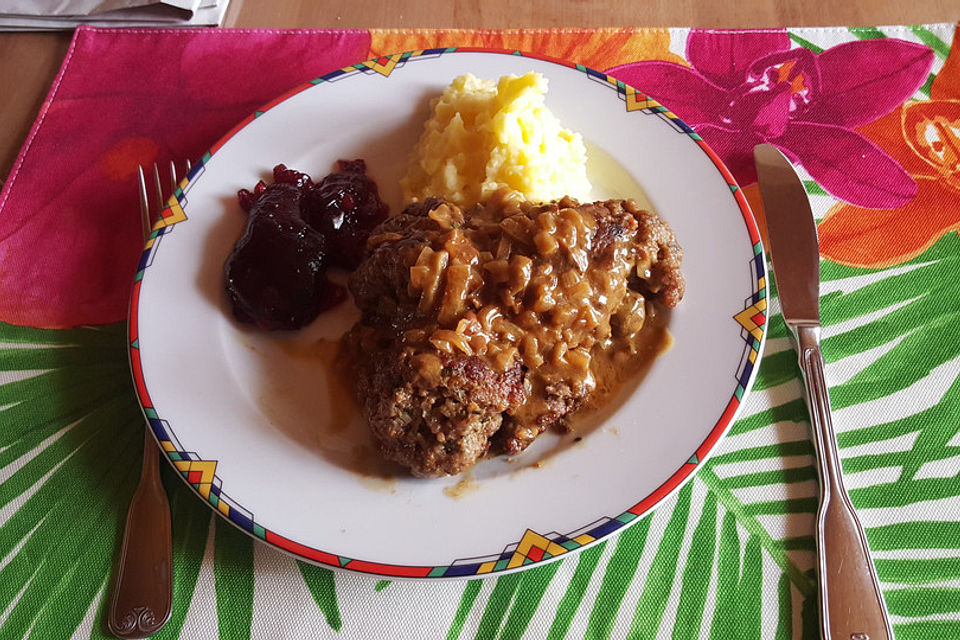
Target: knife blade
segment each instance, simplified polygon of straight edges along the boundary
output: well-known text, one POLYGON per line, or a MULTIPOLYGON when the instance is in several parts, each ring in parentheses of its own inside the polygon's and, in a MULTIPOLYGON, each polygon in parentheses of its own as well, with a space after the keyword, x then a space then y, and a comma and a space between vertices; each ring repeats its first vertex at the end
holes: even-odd
POLYGON ((767 229, 774 260, 775 274, 783 315, 786 321, 794 325, 805 324, 820 325, 819 298, 819 250, 816 226, 805 189, 790 163, 775 146, 767 144, 757 145, 754 151, 760 189, 766 215, 767 229))
POLYGON ((821 633, 824 640, 892 640, 893 634, 866 537, 843 483, 841 463, 830 413, 830 406, 820 342, 819 284, 819 249, 816 226, 804 186, 787 158, 774 145, 762 144, 754 147, 754 156, 766 219, 771 254, 781 309, 798 355, 809 413, 820 484, 820 493, 815 532, 821 633))

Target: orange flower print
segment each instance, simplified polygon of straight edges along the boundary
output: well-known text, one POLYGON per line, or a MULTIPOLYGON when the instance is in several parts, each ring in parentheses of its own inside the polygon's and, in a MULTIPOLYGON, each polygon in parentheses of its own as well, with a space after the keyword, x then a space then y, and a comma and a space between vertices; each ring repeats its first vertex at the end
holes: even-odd
POLYGON ((498 31, 446 30, 403 30, 371 29, 370 57, 428 48, 449 47, 479 47, 528 51, 578 63, 594 69, 604 69, 621 64, 642 60, 659 60, 688 65, 681 57, 669 51, 670 35, 668 29, 598 29, 580 30, 518 29, 498 31))
POLYGON ((929 100, 902 105, 899 114, 901 140, 895 140, 887 150, 910 171, 917 184, 917 194, 910 202, 896 209, 867 209, 840 202, 830 209, 819 226, 820 250, 823 257, 848 266, 879 268, 899 264, 918 256, 947 233, 960 230, 960 100, 929 100))
POLYGON ((857 129, 898 161, 917 183, 917 194, 911 201, 897 209, 865 209, 841 203, 831 208, 819 226, 821 256, 848 266, 879 268, 905 262, 919 255, 948 233, 960 231, 960 54, 960 30, 957 30, 949 56, 931 86, 931 100, 904 104, 900 109, 857 129))

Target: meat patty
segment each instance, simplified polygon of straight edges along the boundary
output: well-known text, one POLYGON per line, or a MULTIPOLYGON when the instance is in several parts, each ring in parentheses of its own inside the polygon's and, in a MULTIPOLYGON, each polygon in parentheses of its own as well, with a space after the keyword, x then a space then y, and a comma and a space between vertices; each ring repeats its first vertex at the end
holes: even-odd
POLYGON ((358 389, 365 415, 380 453, 386 458, 408 467, 414 475, 425 477, 456 474, 473 465, 488 452, 492 436, 502 427, 504 413, 524 402, 525 397, 522 385, 522 366, 518 363, 504 372, 494 372, 480 357, 443 354, 415 353, 398 347, 379 353, 376 362, 370 361, 361 366, 358 389))
POLYGON ((501 195, 466 211, 438 199, 415 204, 372 230, 363 261, 348 282, 363 318, 345 339, 353 356, 359 399, 381 454, 421 476, 455 475, 474 464, 488 452, 515 454, 525 449, 544 429, 564 425, 568 415, 579 408, 597 387, 590 361, 599 350, 620 348, 643 330, 643 310, 648 297, 672 308, 683 298, 684 282, 680 269, 682 251, 667 223, 632 201, 615 200, 581 204, 567 197, 554 203, 532 204, 501 195))

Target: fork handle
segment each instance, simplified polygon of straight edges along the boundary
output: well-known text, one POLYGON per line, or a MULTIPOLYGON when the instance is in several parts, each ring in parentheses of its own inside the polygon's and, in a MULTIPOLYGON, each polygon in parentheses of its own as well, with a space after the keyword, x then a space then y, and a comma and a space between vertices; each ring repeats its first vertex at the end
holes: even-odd
POLYGON ((118 638, 144 638, 157 632, 169 619, 172 607, 172 556, 171 521, 169 503, 160 479, 159 458, 156 441, 146 428, 141 479, 128 510, 117 576, 107 622, 109 630, 118 638))
POLYGON ((863 530, 843 484, 841 463, 830 413, 830 402, 824 374, 824 362, 820 346, 820 326, 800 326, 791 328, 798 345, 799 363, 802 373, 813 433, 813 439, 820 480, 820 498, 816 524, 817 567, 822 636, 824 640, 891 640, 893 636, 868 544, 863 530))

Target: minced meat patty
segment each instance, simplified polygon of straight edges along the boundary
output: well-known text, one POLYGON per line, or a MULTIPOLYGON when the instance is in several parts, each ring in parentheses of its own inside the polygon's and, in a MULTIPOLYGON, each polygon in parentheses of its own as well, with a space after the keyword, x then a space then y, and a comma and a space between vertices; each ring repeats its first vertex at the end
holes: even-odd
POLYGON ((591 362, 601 350, 629 350, 641 331, 648 298, 672 308, 683 298, 682 252, 670 228, 659 217, 627 199, 581 204, 569 198, 546 204, 524 203, 502 192, 466 211, 436 198, 415 204, 372 230, 362 262, 348 284, 363 317, 344 340, 354 363, 359 399, 379 449, 385 457, 406 466, 418 477, 459 474, 489 452, 514 454, 523 450, 545 429, 565 426, 566 417, 588 399, 598 385, 591 362))

